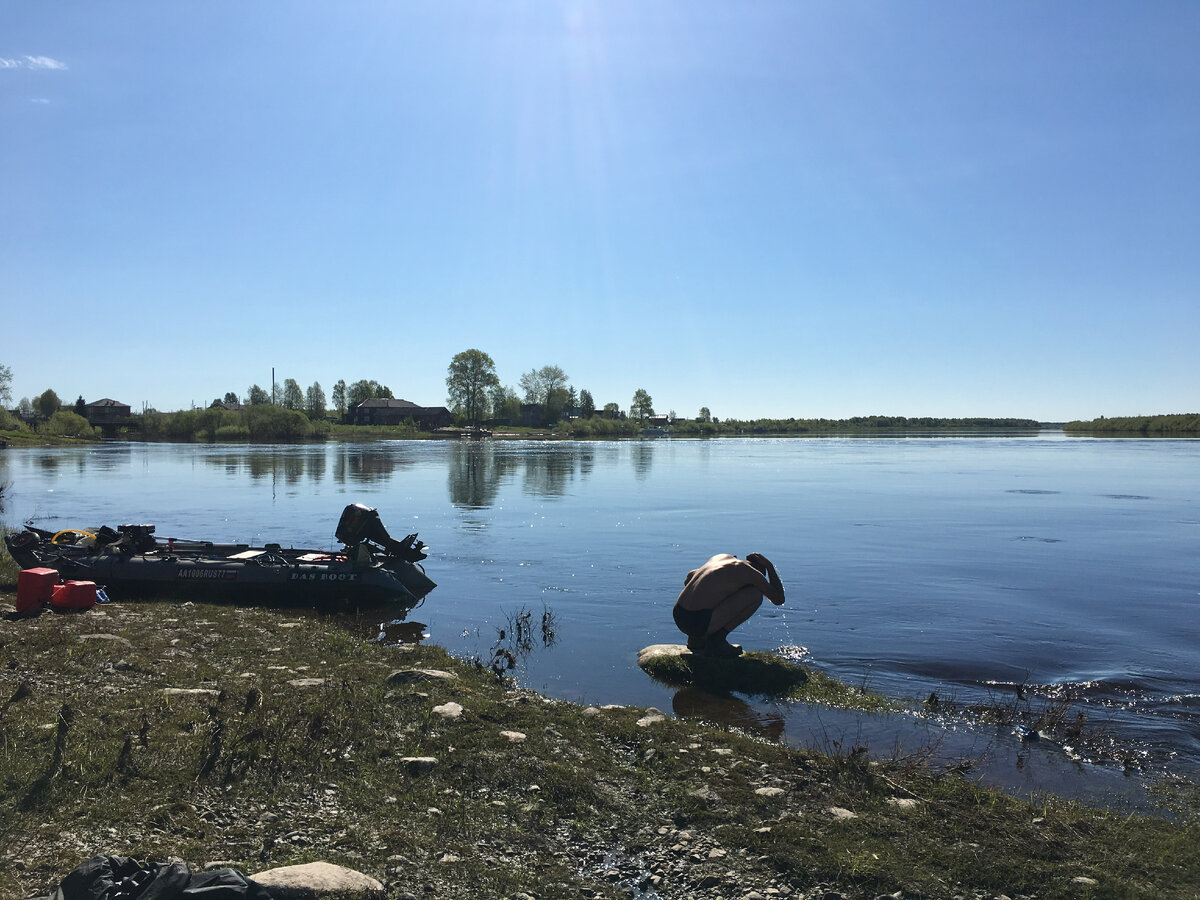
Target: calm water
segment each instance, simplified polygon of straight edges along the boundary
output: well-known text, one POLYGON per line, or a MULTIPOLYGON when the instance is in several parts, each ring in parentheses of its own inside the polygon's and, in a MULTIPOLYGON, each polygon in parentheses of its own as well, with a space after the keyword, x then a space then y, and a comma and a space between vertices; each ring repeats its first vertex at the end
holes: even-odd
MULTIPOLYGON (((532 443, 409 442, 291 447, 128 445, 0 452, 0 479, 12 483, 3 518, 11 526, 31 518, 49 528, 150 521, 160 535, 331 547, 339 510, 350 501, 376 506, 394 536, 416 530, 433 549, 425 568, 440 587, 408 618, 433 641, 463 655, 489 659, 501 630, 529 611, 534 645, 515 671, 522 682, 551 696, 596 703, 633 703, 715 718, 803 745, 867 743, 876 754, 935 747, 942 757, 986 756, 980 771, 1016 791, 1050 789, 1080 796, 1132 793, 1131 778, 1114 766, 1090 766, 1051 741, 1022 742, 1008 729, 971 729, 911 715, 871 719, 738 697, 716 698, 657 686, 636 667, 636 651, 649 643, 679 641, 669 613, 685 573, 716 552, 763 552, 776 563, 789 593, 786 606, 764 608, 735 638, 749 648, 786 649, 834 675, 898 697, 1009 700, 1020 683, 1038 697, 1069 688, 1115 744, 1139 751, 1152 771, 1200 771, 1200 441, 1071 439, 1047 431, 1038 436, 532 443), (545 612, 553 616, 554 642, 545 647, 540 624, 545 612)), ((385 633, 412 638, 413 627, 385 633)))

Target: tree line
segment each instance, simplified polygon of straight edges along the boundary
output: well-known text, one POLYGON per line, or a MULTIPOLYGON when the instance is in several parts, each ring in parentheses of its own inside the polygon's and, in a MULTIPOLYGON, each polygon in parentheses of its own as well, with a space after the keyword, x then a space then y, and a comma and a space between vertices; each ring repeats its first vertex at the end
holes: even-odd
POLYGON ((626 414, 615 401, 598 407, 591 391, 585 388, 576 389, 560 365, 548 364, 522 374, 517 382, 521 392, 500 382, 492 356, 481 350, 473 348, 456 354, 449 363, 446 381, 448 406, 457 419, 468 426, 479 426, 489 422, 502 422, 508 424, 528 424, 544 427, 552 426, 564 419, 589 420, 597 417, 611 421, 632 419, 639 423, 654 416, 653 400, 647 391, 640 388, 636 390, 626 414))
POLYGON ((1079 420, 1068 422, 1062 427, 1066 433, 1095 434, 1165 436, 1170 435, 1189 436, 1200 435, 1200 413, 1107 418, 1103 416, 1089 421, 1079 420))

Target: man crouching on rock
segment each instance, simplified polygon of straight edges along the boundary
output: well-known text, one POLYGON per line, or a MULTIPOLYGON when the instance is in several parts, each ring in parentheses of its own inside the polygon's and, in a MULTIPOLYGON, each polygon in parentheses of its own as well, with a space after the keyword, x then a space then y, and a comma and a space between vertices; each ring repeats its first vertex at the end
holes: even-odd
POLYGON ((750 553, 744 561, 730 554, 718 554, 685 576, 685 586, 674 605, 673 616, 678 628, 688 636, 687 648, 698 655, 722 658, 737 657, 742 651, 741 647, 726 641, 730 632, 748 619, 756 612, 765 596, 778 606, 784 604, 784 588, 774 565, 762 554, 750 553))

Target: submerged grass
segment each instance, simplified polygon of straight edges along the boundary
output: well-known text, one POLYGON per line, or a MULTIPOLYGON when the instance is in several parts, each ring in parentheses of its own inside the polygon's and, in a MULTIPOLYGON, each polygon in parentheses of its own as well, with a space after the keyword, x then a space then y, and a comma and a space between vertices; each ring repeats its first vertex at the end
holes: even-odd
POLYGON ((645 672, 658 681, 674 686, 693 685, 702 689, 720 693, 731 692, 780 698, 872 712, 899 710, 905 707, 876 693, 854 687, 774 654, 761 651, 748 651, 737 658, 726 659, 705 657, 686 652, 668 652, 645 655, 639 662, 645 672))
MULTIPOLYGON (((434 646, 387 646, 354 638, 330 622, 254 609, 150 603, 108 606, 82 614, 7 615, 0 630, 0 898, 47 892, 78 863, 97 852, 231 864, 251 873, 279 865, 327 859, 383 880, 390 896, 469 897, 620 897, 651 888, 660 897, 741 896, 752 890, 790 897, 902 895, 936 897, 1195 897, 1200 886, 1200 818, 1193 803, 1176 793, 1175 821, 1097 811, 1050 799, 1034 805, 909 762, 872 763, 862 753, 823 755, 633 708, 594 708, 544 699, 434 646)), ((817 680, 810 672, 796 687, 812 691, 817 680)))

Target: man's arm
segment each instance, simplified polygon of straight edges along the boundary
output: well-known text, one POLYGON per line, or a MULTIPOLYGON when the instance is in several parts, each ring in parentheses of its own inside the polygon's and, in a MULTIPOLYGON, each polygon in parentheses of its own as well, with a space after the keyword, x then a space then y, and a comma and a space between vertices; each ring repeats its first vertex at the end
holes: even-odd
POLYGON ((760 564, 766 571, 767 587, 762 590, 764 594, 774 605, 782 605, 785 599, 784 588, 780 577, 772 562, 761 553, 752 553, 747 556, 747 562, 760 564))

